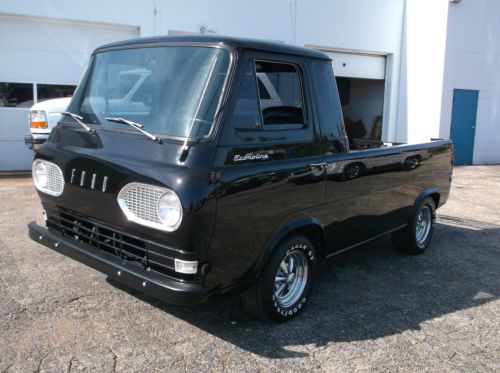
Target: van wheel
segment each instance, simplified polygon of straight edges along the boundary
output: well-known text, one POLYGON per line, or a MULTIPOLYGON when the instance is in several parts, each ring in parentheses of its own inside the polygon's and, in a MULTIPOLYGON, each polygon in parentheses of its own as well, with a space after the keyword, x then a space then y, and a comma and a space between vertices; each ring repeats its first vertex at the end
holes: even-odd
POLYGON ((284 322, 294 317, 305 307, 315 276, 317 268, 317 260, 316 251, 312 243, 305 236, 297 235, 287 239, 280 244, 271 258, 267 266, 252 286, 241 293, 243 304, 248 311, 259 318, 274 322, 284 322))
POLYGON ((426 197, 418 206, 415 211, 408 226, 402 230, 392 234, 392 240, 395 247, 409 254, 420 254, 424 252, 431 242, 435 227, 436 215, 436 208, 434 200, 430 197, 426 197))

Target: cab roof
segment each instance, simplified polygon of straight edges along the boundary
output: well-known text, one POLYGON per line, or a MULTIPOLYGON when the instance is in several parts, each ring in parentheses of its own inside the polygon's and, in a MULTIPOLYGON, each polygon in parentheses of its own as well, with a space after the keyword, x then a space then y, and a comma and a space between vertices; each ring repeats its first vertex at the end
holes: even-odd
POLYGON ((120 49, 128 46, 132 46, 136 47, 142 45, 154 44, 163 45, 182 43, 183 44, 205 44, 213 46, 217 45, 229 47, 231 49, 245 49, 296 55, 323 60, 331 60, 329 56, 319 51, 311 49, 282 43, 253 39, 215 35, 187 35, 183 36, 160 36, 132 39, 113 43, 102 46, 96 49, 94 53, 110 49, 120 49))

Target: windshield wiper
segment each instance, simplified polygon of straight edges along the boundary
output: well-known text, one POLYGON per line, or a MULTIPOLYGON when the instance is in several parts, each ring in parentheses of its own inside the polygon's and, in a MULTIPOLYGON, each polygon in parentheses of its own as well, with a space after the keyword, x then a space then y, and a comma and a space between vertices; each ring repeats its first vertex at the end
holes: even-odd
POLYGON ((95 134, 95 130, 91 128, 81 120, 84 118, 76 114, 69 112, 61 112, 58 114, 69 116, 71 117, 88 132, 94 134, 95 134))
POLYGON ((136 129, 145 135, 152 140, 158 143, 162 143, 161 142, 160 138, 150 133, 143 129, 143 125, 120 117, 107 117, 106 120, 112 122, 124 124, 126 124, 136 129))

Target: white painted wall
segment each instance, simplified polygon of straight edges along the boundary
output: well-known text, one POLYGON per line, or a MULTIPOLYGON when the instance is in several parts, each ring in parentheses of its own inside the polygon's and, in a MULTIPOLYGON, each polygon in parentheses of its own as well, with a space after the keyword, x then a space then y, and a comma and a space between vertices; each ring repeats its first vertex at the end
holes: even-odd
POLYGON ((293 43, 293 18, 290 13, 290 4, 294 3, 288 0, 258 1, 247 1, 221 0, 209 1, 187 0, 167 0, 163 1, 157 0, 157 7, 158 11, 157 18, 157 35, 166 35, 169 30, 195 32, 200 32, 201 26, 220 35, 238 36, 271 40, 289 43, 293 43))
POLYGON ((441 119, 440 124, 440 136, 448 138, 450 134, 452 107, 453 89, 464 89, 479 90, 479 96, 473 160, 473 164, 488 163, 500 163, 500 0, 464 0, 460 3, 449 5, 449 16, 447 35, 445 70, 443 87, 441 119))
POLYGON ((445 54, 448 0, 406 0, 403 53, 405 51, 401 74, 402 79, 400 88, 399 105, 400 110, 398 140, 404 142, 416 143, 428 141, 432 137, 439 137, 439 125, 441 113, 441 100, 445 54))
POLYGON ((48 0, 44 1, 34 0, 0 0, 0 13, 59 19, 71 21, 78 21, 85 22, 139 27, 141 36, 150 36, 155 34, 154 10, 155 6, 155 0, 145 0, 135 1, 107 0, 103 1, 97 0, 83 0, 79 1, 57 0, 48 0))

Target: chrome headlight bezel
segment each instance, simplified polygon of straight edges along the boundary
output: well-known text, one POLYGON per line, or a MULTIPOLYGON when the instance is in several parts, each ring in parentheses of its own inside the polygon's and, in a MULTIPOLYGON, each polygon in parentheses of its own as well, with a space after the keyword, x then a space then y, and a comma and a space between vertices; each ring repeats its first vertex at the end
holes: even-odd
POLYGON ((118 204, 128 220, 144 226, 168 232, 172 232, 178 229, 182 221, 183 215, 182 203, 176 193, 170 189, 148 184, 136 182, 132 182, 125 185, 118 194, 117 199, 118 204), (172 224, 166 224, 160 213, 160 203, 166 196, 169 201, 177 211, 177 215, 172 224))
POLYGON ((41 159, 34 159, 32 166, 32 178, 36 189, 41 192, 49 195, 55 197, 61 196, 64 190, 64 177, 62 171, 59 166, 52 162, 41 159), (46 180, 44 181, 40 180, 44 172, 46 180))

